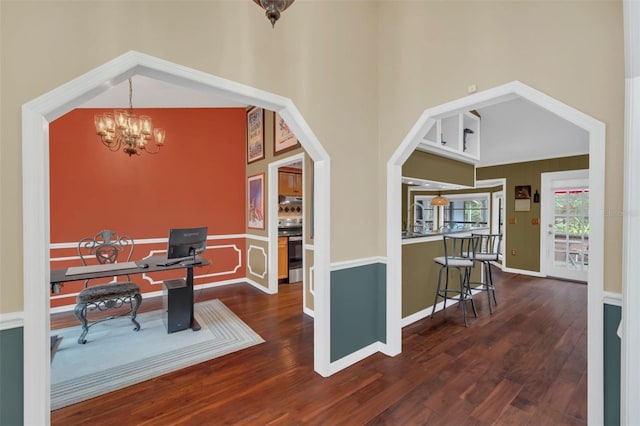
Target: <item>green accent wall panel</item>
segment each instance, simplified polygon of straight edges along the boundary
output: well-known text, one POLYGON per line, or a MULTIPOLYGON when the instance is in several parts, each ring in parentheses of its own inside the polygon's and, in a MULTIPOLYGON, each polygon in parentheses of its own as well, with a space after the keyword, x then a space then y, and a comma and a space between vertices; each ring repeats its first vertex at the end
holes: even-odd
POLYGON ((4 426, 17 425, 23 425, 23 332, 23 328, 14 328, 0 331, 0 425, 4 426))
POLYGON ((620 403, 621 397, 620 393, 621 379, 621 341, 617 334, 617 329, 621 319, 621 307, 613 305, 605 304, 604 307, 604 424, 607 426, 616 426, 620 425, 620 403))
POLYGON ((331 342, 330 357, 331 363, 377 342, 386 342, 386 264, 375 263, 356 267, 338 270, 331 272, 331 319, 331 342))

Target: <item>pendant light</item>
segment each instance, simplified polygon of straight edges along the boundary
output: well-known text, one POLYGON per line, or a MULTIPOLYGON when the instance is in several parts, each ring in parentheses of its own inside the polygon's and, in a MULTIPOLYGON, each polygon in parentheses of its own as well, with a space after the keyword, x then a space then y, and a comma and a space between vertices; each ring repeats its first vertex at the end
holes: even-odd
POLYGON ((437 197, 432 198, 430 204, 433 206, 448 206, 449 204, 449 200, 444 197, 443 198, 439 192, 437 197))

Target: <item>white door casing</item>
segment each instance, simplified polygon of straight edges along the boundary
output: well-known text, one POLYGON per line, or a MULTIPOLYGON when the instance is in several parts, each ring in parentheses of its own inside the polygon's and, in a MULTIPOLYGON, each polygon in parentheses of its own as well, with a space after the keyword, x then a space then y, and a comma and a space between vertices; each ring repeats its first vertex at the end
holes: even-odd
POLYGON ((540 261, 541 271, 544 275, 565 279, 588 282, 588 251, 589 243, 588 232, 589 176, 589 170, 574 170, 541 174, 541 193, 540 261))
POLYGON ((603 354, 604 216, 605 124, 517 80, 509 83, 425 110, 387 162, 387 208, 386 212, 387 270, 387 353, 393 354, 401 352, 402 305, 402 238, 397 225, 401 222, 401 197, 402 165, 421 142, 438 118, 495 104, 520 97, 531 102, 583 129, 588 133, 590 164, 589 186, 591 191, 589 208, 591 245, 590 250, 591 257, 588 292, 587 350, 588 356, 587 392, 588 423, 602 424, 604 420, 603 380, 603 354))
POLYGON ((50 322, 48 283, 50 279, 49 238, 50 215, 49 196, 49 123, 69 111, 134 75, 142 75, 187 88, 219 92, 222 96, 249 105, 254 105, 278 112, 288 124, 314 162, 314 196, 316 237, 314 255, 315 310, 314 329, 314 370, 324 377, 331 373, 329 345, 330 337, 329 299, 330 203, 330 158, 292 101, 286 98, 134 51, 130 51, 60 86, 22 106, 22 168, 23 202, 24 359, 24 425, 50 425, 50 352, 49 344, 50 322))

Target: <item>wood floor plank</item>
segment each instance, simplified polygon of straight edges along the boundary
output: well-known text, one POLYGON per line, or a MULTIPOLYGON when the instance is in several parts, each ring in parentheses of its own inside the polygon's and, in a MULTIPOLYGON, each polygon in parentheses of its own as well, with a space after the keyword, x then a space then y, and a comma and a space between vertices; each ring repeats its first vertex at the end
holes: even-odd
MULTIPOLYGON (((406 327, 402 331, 402 353, 394 357, 377 354, 329 377, 322 377, 313 371, 313 319, 302 313, 302 290, 299 284, 281 285, 278 295, 267 295, 249 285, 240 284, 195 291, 197 301, 219 299, 267 341, 261 344, 52 412, 51 425, 206 425, 210 424, 309 425, 491 425, 586 424, 586 286, 569 282, 504 273, 494 270, 498 302, 493 315, 489 314, 485 293, 477 298, 478 318, 469 317, 469 329, 463 326, 460 309, 455 305, 406 327)), ((72 313, 52 315, 52 329, 78 324, 72 313)), ((140 311, 159 309, 163 306, 160 298, 144 300, 140 311)))

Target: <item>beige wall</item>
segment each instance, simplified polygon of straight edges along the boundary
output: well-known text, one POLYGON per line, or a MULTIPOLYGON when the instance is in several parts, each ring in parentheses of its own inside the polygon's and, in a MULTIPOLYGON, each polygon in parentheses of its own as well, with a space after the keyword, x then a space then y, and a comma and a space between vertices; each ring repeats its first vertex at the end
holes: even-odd
POLYGON ((84 1, 4 1, 0 3, 0 37, 1 41, 0 74, 2 114, 0 136, 0 188, 2 192, 0 257, 4 266, 0 271, 0 313, 22 310, 22 239, 20 111, 21 105, 130 50, 138 51, 287 97, 292 99, 331 157, 332 217, 342 217, 332 222, 331 235, 332 241, 331 260, 335 261, 379 255, 377 237, 378 217, 374 208, 364 217, 343 214, 346 199, 358 205, 376 205, 377 193, 369 182, 377 182, 377 152, 375 148, 377 137, 376 4, 367 2, 299 2, 286 11, 274 30, 261 9, 250 1, 84 1), (365 188, 354 194, 353 187, 365 188))
MULTIPOLYGON (((623 161, 624 73, 622 1, 509 1, 407 2, 381 2, 378 36, 379 46, 379 170, 385 170, 387 160, 425 109, 466 96, 468 85, 475 84, 479 90, 489 89, 512 81, 518 80, 583 112, 606 124, 606 168, 605 257, 604 262, 605 290, 621 292, 621 257, 623 161)), ((385 201, 383 197, 378 200, 383 222, 385 201)), ((379 186, 383 190, 386 181, 381 172, 379 186)), ((382 244, 385 236, 380 234, 382 244)))
MULTIPOLYGON (((22 229, 20 105, 132 49, 291 98, 331 157, 331 262, 385 255, 385 224, 386 162, 424 109, 466 95, 466 86, 476 84, 481 91, 517 79, 607 123, 606 202, 612 212, 621 211, 624 88, 622 18, 621 2, 535 2, 297 1, 272 29, 261 10, 251 1, 142 1, 130 2, 104 1, 1 1, 0 6, 0 110, 0 188, 2 199, 0 210, 0 314, 22 310, 22 229), (354 206, 367 206, 367 214, 350 214, 354 206)), ((605 276, 610 277, 607 290, 620 291, 621 215, 613 214, 605 218, 605 276)))

